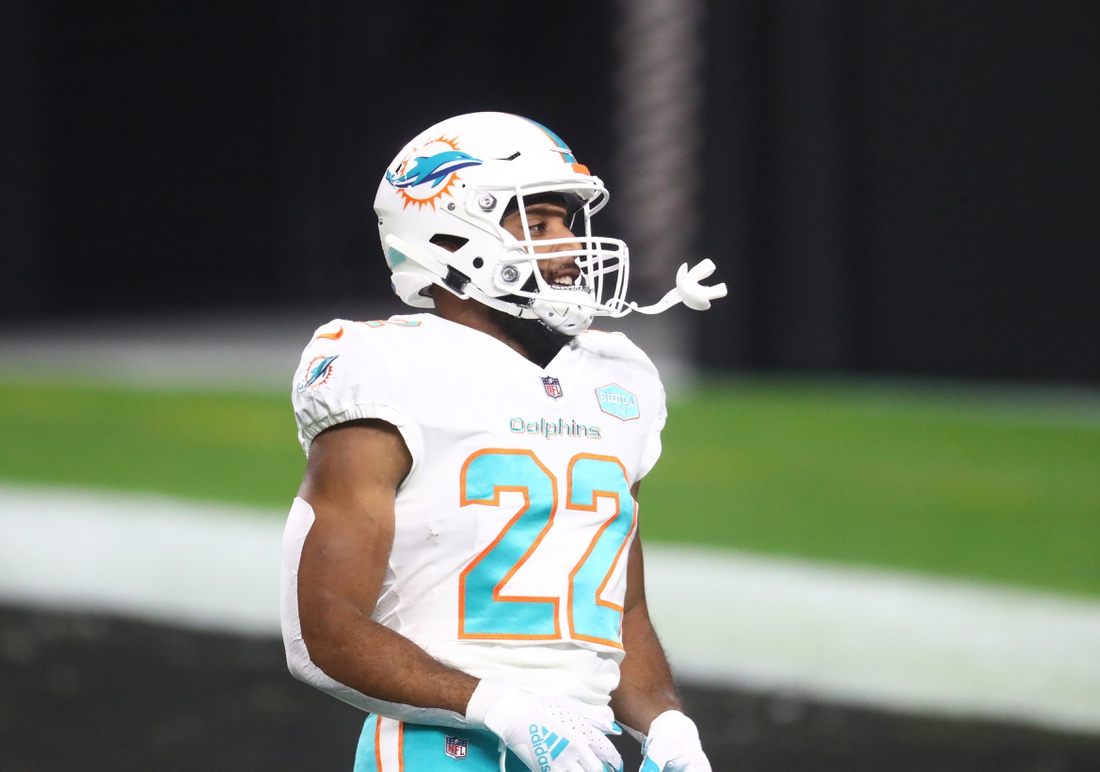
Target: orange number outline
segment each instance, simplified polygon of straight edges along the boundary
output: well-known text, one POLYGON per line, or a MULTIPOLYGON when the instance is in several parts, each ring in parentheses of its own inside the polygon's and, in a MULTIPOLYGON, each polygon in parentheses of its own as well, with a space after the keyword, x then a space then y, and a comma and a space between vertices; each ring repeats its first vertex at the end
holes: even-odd
MULTIPOLYGON (((573 504, 573 468, 577 461, 585 459, 612 462, 616 463, 622 471, 624 481, 628 490, 630 486, 629 477, 620 460, 616 457, 582 453, 576 455, 570 460, 567 475, 567 485, 566 510, 580 510, 594 512, 598 510, 598 500, 601 496, 615 499, 615 512, 596 532, 583 556, 569 574, 568 603, 567 610, 570 635, 573 639, 608 645, 623 650, 621 641, 583 635, 576 631, 573 617, 575 577, 586 562, 605 531, 621 514, 621 498, 616 492, 593 490, 592 505, 573 504)), ((632 525, 617 552, 595 594, 596 605, 615 610, 620 616, 620 637, 624 608, 620 605, 605 601, 601 597, 637 527, 637 502, 633 501, 632 525)))
POLYGON ((459 578, 459 639, 500 640, 561 640, 559 612, 560 598, 547 596, 503 596, 500 590, 526 562, 539 546, 553 524, 558 505, 557 477, 529 450, 492 448, 475 452, 464 462, 460 475, 460 506, 475 504, 500 506, 500 492, 505 491, 522 493, 524 505, 501 530, 493 541, 478 554, 462 571, 459 578), (522 556, 493 588, 492 597, 494 602, 515 602, 548 603, 553 605, 554 635, 510 633, 470 633, 465 631, 465 589, 467 576, 501 541, 515 524, 530 507, 529 491, 527 486, 494 486, 493 499, 468 499, 466 488, 467 471, 471 463, 480 456, 493 454, 508 455, 525 455, 532 459, 550 480, 553 496, 552 506, 547 522, 522 556))

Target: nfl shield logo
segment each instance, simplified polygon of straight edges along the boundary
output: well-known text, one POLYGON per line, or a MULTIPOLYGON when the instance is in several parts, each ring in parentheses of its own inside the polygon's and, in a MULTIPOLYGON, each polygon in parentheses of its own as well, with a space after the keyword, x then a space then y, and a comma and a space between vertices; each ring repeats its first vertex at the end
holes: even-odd
POLYGON ((468 745, 467 740, 460 738, 449 736, 445 736, 445 752, 447 756, 456 759, 462 759, 467 757, 468 751, 468 745))
POLYGON ((541 378, 546 394, 552 398, 557 399, 563 396, 563 392, 558 378, 546 376, 541 378))

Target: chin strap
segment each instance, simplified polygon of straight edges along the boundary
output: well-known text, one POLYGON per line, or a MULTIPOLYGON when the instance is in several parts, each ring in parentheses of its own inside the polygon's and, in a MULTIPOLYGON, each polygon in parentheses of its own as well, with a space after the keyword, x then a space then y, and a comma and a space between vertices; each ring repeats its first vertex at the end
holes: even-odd
POLYGON ((626 303, 622 313, 614 315, 622 316, 631 311, 647 314, 658 314, 681 302, 690 309, 701 311, 709 309, 711 301, 728 295, 725 282, 714 285, 704 285, 699 282, 709 276, 715 271, 715 264, 709 259, 705 259, 689 270, 687 263, 682 264, 677 271, 675 289, 671 290, 658 302, 649 306, 640 306, 635 302, 626 303))

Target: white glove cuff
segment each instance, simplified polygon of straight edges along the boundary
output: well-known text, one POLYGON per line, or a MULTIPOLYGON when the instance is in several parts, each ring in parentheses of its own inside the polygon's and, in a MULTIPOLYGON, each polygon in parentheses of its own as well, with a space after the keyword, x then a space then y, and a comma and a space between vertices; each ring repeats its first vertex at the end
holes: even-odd
POLYGON ((485 680, 481 680, 476 688, 467 705, 466 714, 467 726, 476 729, 486 729, 501 737, 508 733, 516 715, 520 713, 528 701, 528 697, 516 687, 503 683, 485 680))
POLYGON ((670 710, 661 714, 651 722, 648 737, 651 738, 658 733, 671 737, 690 738, 699 744, 699 737, 697 728, 693 721, 679 710, 670 710))

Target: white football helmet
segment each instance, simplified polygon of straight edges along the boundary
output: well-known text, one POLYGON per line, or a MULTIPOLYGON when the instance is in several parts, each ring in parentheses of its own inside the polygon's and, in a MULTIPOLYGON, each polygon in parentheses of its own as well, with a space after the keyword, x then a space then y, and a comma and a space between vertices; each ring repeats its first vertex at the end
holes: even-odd
POLYGON ((505 113, 473 113, 446 119, 423 132, 397 154, 379 185, 374 206, 394 291, 409 306, 433 308, 430 286, 437 285, 464 299, 469 297, 513 316, 536 319, 565 334, 577 335, 588 327, 595 315, 622 316, 635 310, 655 314, 681 301, 700 310, 709 306, 710 299, 725 295, 725 286, 701 287, 697 281, 713 272, 713 264, 706 260, 690 272, 682 265, 675 289, 653 306, 642 308, 625 300, 629 276, 629 253, 624 241, 592 235, 591 218, 608 202, 608 193, 601 180, 590 173, 556 134, 531 119, 505 113), (573 238, 532 240, 526 216, 524 199, 547 194, 561 194, 573 218, 573 238), (546 282, 536 262, 551 255, 535 254, 535 247, 555 247, 552 258, 573 257, 581 275, 570 287, 546 282), (525 238, 517 239, 501 226, 504 214, 518 206, 525 238))

